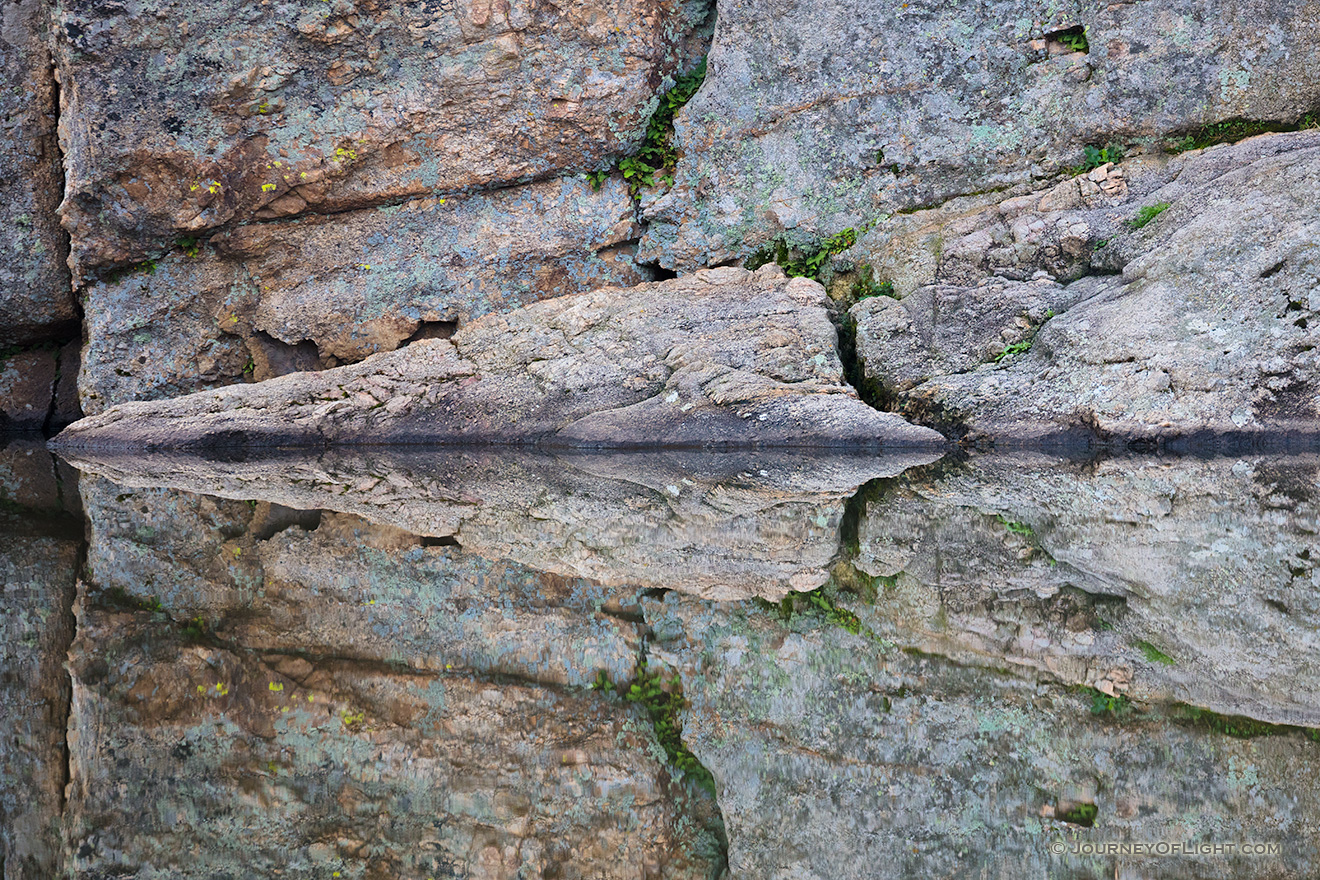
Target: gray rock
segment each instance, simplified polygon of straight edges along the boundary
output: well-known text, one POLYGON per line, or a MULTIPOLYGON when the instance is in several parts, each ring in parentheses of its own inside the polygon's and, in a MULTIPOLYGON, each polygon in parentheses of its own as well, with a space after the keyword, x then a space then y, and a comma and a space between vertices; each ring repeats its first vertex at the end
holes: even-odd
POLYGON ((862 636, 803 619, 786 625, 755 608, 716 606, 673 594, 645 604, 647 621, 663 637, 652 650, 679 671, 691 707, 684 720, 683 739, 714 775, 729 842, 729 878, 855 878, 1064 876, 1100 880, 1135 871, 1171 878, 1309 878, 1320 851, 1320 836, 1310 818, 1320 799, 1312 771, 1317 745, 1299 733, 1245 740, 1206 731, 1156 709, 1120 719, 1092 715, 1089 697, 1010 675, 886 648, 862 636), (1233 850, 1186 857, 1072 856, 1072 844, 1120 843, 1235 844, 1233 850), (1073 809, 1094 806, 1093 825, 1078 824, 1073 809), (1243 842, 1270 845, 1270 854, 1243 854, 1243 842))
MULTIPOLYGON (((1142 159, 1115 194, 1086 206, 1087 177, 1064 183, 1049 192, 969 212, 955 226, 953 270, 967 280, 982 272, 982 283, 925 286, 899 303, 866 301, 854 307, 860 359, 870 380, 896 392, 899 412, 998 443, 1030 442, 1063 436, 1161 442, 1229 436, 1275 436, 1316 430, 1317 368, 1311 295, 1320 285, 1320 271, 1313 245, 1320 223, 1320 132, 1265 136, 1156 163, 1142 159), (984 280, 989 272, 1011 275, 1034 271, 1053 246, 1031 230, 1066 230, 1089 245, 1084 271, 1107 273, 1058 287, 1045 278, 1029 283, 984 280), (1141 228, 1133 227, 1141 208, 1170 205, 1141 228), (1017 246, 999 247, 1008 223, 1017 246)), ((897 235, 888 242, 896 254, 919 249, 920 233, 897 235)))
POLYGON ((55 212, 62 196, 62 174, 56 131, 58 119, 55 76, 48 47, 50 4, 44 0, 10 0, 4 4, 0 38, 0 128, 0 215, 5 218, 0 230, 0 347, 68 337, 76 327, 77 314, 67 266, 68 244, 55 212))
MULTIPOLYGON (((115 482, 95 482, 90 566, 101 583, 141 594, 148 584, 175 583, 170 604, 207 608, 216 583, 231 584, 239 570, 264 558, 245 545, 234 559, 227 535, 264 530, 237 502, 251 500, 291 509, 340 511, 384 527, 451 543, 469 553, 566 578, 583 578, 624 595, 645 589, 673 589, 715 599, 772 598, 823 585, 837 553, 846 498, 869 479, 894 476, 908 466, 930 463, 939 453, 868 456, 767 453, 645 453, 536 456, 515 452, 365 450, 326 453, 313 459, 280 457, 232 462, 181 456, 75 457, 78 466, 115 482), (242 521, 206 528, 193 520, 159 529, 199 503, 176 490, 218 496, 211 504, 242 521), (145 539, 162 547, 147 554, 147 571, 124 566, 142 556, 145 539), (185 566, 198 574, 185 576, 180 561, 199 557, 205 562, 185 566), (118 498, 142 498, 125 507, 118 498), (217 527, 222 537, 205 538, 217 527)), ((219 591, 238 590, 228 604, 255 602, 250 590, 227 585, 219 591)), ((256 571, 242 575, 244 585, 262 582, 256 571)), ((585 662, 572 667, 590 676, 596 667, 585 662)))
POLYGON ((45 427, 56 391, 57 371, 57 352, 49 348, 42 347, 19 352, 0 359, 0 431, 39 432, 45 427))
POLYGON ((65 226, 71 235, 73 275, 81 280, 99 268, 136 263, 186 238, 248 221, 337 212, 450 192, 495 187, 603 167, 638 144, 659 93, 674 72, 694 63, 709 3, 605 0, 562 7, 483 2, 357 3, 347 0, 306 5, 253 6, 240 0, 149 8, 70 0, 57 8, 55 57, 63 82, 61 138, 66 170, 65 226))
POLYGON ((414 200, 398 206, 243 226, 167 256, 148 268, 89 285, 85 298, 87 343, 80 380, 82 407, 90 415, 123 401, 168 397, 203 389, 357 362, 374 353, 392 351, 411 339, 451 334, 456 326, 489 313, 508 310, 545 298, 607 286, 632 286, 651 277, 631 261, 632 241, 637 235, 633 202, 617 175, 595 192, 584 179, 569 178, 470 195, 414 200))
POLYGON ((629 446, 939 448, 941 435, 868 407, 845 382, 823 288, 807 279, 788 279, 774 266, 753 273, 729 267, 627 289, 608 288, 559 298, 476 320, 447 340, 427 340, 344 367, 200 393, 169 401, 125 403, 69 427, 55 442, 64 448, 168 448, 404 442, 545 444, 581 447, 629 446))
POLYGON ((1083 146, 1116 140, 1133 144, 1235 118, 1294 121, 1320 104, 1320 74, 1312 63, 1314 9, 1309 0, 1252 0, 1227 12, 1218 0, 1096 4, 1003 0, 987 5, 950 5, 939 0, 848 6, 808 0, 757 0, 721 8, 704 86, 678 117, 680 160, 674 190, 650 203, 642 258, 685 269, 745 258, 776 235, 807 242, 903 210, 940 204, 956 196, 1030 183, 1081 161, 1083 146), (1084 28, 1089 53, 1068 51, 1058 36, 1068 28, 1084 28))

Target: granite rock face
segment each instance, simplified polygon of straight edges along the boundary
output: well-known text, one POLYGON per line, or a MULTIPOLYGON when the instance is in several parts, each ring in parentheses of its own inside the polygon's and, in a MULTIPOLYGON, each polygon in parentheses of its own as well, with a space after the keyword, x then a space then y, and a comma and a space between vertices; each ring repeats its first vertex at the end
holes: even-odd
POLYGON ((666 78, 694 63, 710 4, 669 0, 614 0, 558 6, 526 2, 399 2, 306 0, 274 6, 256 6, 236 0, 191 6, 167 2, 132 5, 63 0, 55 12, 55 61, 61 72, 61 142, 67 171, 63 221, 72 239, 72 273, 81 280, 95 269, 136 263, 186 239, 244 222, 381 205, 450 192, 495 187, 605 166, 637 145, 666 78))
POLYGON ((355 365, 196 394, 168 401, 125 403, 71 426, 56 442, 64 447, 170 448, 404 442, 483 442, 591 447, 939 447, 942 436, 866 406, 845 382, 823 288, 808 279, 786 279, 777 267, 767 266, 754 274, 737 268, 715 269, 628 289, 608 288, 554 299, 474 321, 449 340, 425 340, 355 365))
POLYGON ((939 204, 953 197, 1030 182, 1081 161, 1083 145, 1148 140, 1235 118, 1293 121, 1320 106, 1320 75, 1311 62, 1317 10, 1313 0, 1256 0, 1228 5, 1216 0, 1177 0, 1171 3, 1043 3, 1038 0, 1002 0, 989 5, 946 4, 939 0, 853 6, 806 1, 747 0, 721 5, 705 86, 679 115, 677 128, 683 155, 672 191, 648 205, 644 258, 682 269, 747 257, 771 238, 817 239, 895 211, 939 204))
POLYGON ((487 679, 457 672, 423 672, 360 659, 298 656, 212 640, 191 641, 157 613, 99 608, 83 597, 78 604, 78 639, 71 650, 74 707, 70 721, 70 787, 65 823, 71 877, 240 877, 254 873, 292 877, 398 878, 557 876, 567 878, 710 878, 718 871, 719 849, 669 777, 649 725, 635 706, 597 692, 487 679))
POLYGON ((868 378, 895 396, 898 410, 970 436, 1009 443, 1064 436, 1157 442, 1231 435, 1277 436, 1312 429, 1316 422, 1315 291, 1320 288, 1320 263, 1315 246, 1320 220, 1320 132, 1268 135, 1167 160, 1135 159, 1127 175, 1106 169, 1036 194, 968 210, 960 216, 914 220, 887 242, 895 263, 922 249, 932 222, 941 222, 948 279, 934 272, 901 301, 873 297, 853 307, 858 351, 868 378), (1072 252, 1073 269, 1054 264, 1062 279, 1049 277, 1051 260, 1072 252), (1123 183, 1103 193, 1094 178, 1123 183), (1098 273, 1063 285, 1078 272, 1098 273))
POLYGON ((584 179, 568 178, 482 193, 415 200, 397 206, 243 226, 169 255, 145 270, 88 285, 86 301, 87 342, 80 383, 83 408, 91 415, 122 401, 170 397, 202 389, 357 362, 415 339, 445 336, 472 319, 546 298, 608 286, 633 286, 651 277, 631 259, 638 231, 631 197, 617 175, 594 191, 584 179))
POLYGON ((56 349, 47 342, 0 359, 0 432, 37 432, 62 428, 82 417, 78 402, 77 385, 81 348, 76 340, 56 349))
POLYGON ((62 194, 62 171, 57 139, 57 87, 49 49, 50 9, 46 0, 7 0, 0 10, 0 116, 5 121, 0 129, 0 215, 5 218, 0 230, 0 347, 53 339, 67 339, 76 329, 78 316, 66 263, 68 244, 56 213, 62 194))
POLYGON ((1119 719, 1091 714, 1088 698, 1055 686, 891 649, 862 636, 803 620, 786 625, 755 609, 719 607, 673 594, 645 604, 648 621, 663 638, 652 651, 673 661, 692 706, 684 725, 684 740, 714 775, 728 836, 730 878, 851 878, 1067 876, 1088 880, 1155 873, 1167 878, 1309 878, 1320 851, 1320 837, 1309 818, 1320 797, 1312 769, 1319 746, 1299 732, 1244 741, 1172 720, 1159 709, 1119 719), (1124 842, 1196 844, 1245 841, 1271 845, 1270 855, 1237 852, 1162 858, 1072 855, 1075 843, 1124 842))

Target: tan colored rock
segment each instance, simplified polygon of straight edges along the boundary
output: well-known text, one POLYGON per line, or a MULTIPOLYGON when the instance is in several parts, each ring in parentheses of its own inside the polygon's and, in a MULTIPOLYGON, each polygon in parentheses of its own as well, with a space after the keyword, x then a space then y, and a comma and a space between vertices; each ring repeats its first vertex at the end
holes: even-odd
POLYGON ((238 0, 141 8, 73 0, 58 6, 55 57, 62 79, 61 145, 64 150, 67 188, 62 214, 73 243, 71 265, 79 280, 101 268, 136 263, 185 237, 204 236, 218 228, 305 211, 329 213, 600 168, 640 142, 654 99, 674 72, 694 63, 692 34, 701 29, 708 7, 660 0, 602 0, 558 6, 529 3, 349 0, 300 4, 254 5, 238 0))
POLYGON ((189 640, 161 614, 93 606, 85 592, 78 607, 78 639, 72 648, 73 712, 69 722, 70 782, 65 822, 71 873, 100 876, 211 878, 224 875, 388 877, 418 880, 456 874, 504 880, 532 876, 575 878, 708 878, 719 858, 709 802, 697 803, 671 781, 660 749, 640 708, 599 692, 560 689, 443 671, 412 671, 368 660, 300 656, 249 649, 241 643, 189 640))
POLYGON ((64 447, 173 448, 343 444, 393 442, 543 444, 573 447, 757 447, 940 448, 943 437, 867 406, 845 382, 823 288, 809 279, 786 279, 775 266, 753 273, 732 267, 626 289, 608 288, 554 299, 475 321, 448 339, 424 340, 351 366, 200 393, 169 401, 125 403, 69 427, 56 442, 64 447))

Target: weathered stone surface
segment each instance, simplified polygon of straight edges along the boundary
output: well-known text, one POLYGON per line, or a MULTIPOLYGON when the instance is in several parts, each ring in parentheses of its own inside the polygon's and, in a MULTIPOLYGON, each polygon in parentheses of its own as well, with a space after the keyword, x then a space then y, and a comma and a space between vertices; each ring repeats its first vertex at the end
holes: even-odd
MULTIPOLYGON (((386 527, 453 542, 467 552, 568 578, 583 578, 625 591, 667 588, 715 599, 781 598, 790 591, 814 589, 827 581, 829 564, 839 551, 839 531, 847 498, 869 479, 894 476, 909 466, 930 463, 939 453, 872 456, 694 453, 597 454, 557 457, 502 452, 377 450, 363 449, 303 459, 216 461, 180 456, 76 458, 78 465, 125 488, 98 490, 93 535, 104 535, 100 522, 124 521, 110 531, 131 540, 140 527, 155 542, 176 531, 191 548, 211 530, 190 522, 159 532, 151 523, 171 521, 171 510, 193 507, 178 491, 161 493, 160 487, 241 500, 256 499, 293 509, 343 511, 386 527), (130 486, 143 488, 143 508, 121 507, 117 500, 130 486)), ((218 569, 201 568, 184 604, 193 608, 217 577, 228 584, 237 562, 218 549, 206 549, 202 558, 224 562, 218 569)), ((116 560, 116 571, 139 552, 104 549, 109 532, 94 542, 92 569, 99 559, 116 560)), ((113 582, 132 592, 162 576, 138 572, 115 576, 113 582)), ((162 568, 197 554, 172 545, 149 565, 162 568)), ((231 600, 237 604, 253 601, 250 588, 231 600)), ((244 584, 260 583, 260 575, 247 574, 244 584)), ((224 533, 241 531, 245 526, 229 525, 224 533)), ((257 559, 245 548, 243 560, 257 559)))
POLYGON ((18 352, 0 361, 0 431, 41 431, 46 424, 56 389, 57 371, 57 352, 45 347, 18 352))
POLYGON ((0 235, 0 347, 68 336, 77 323, 76 308, 65 261, 69 249, 55 212, 62 196, 62 173, 56 134, 57 117, 56 86, 48 46, 50 8, 47 0, 6 0, 0 8, 0 114, 4 121, 0 133, 0 235))
POLYGON ((711 4, 670 0, 607 0, 558 6, 527 2, 368 2, 307 0, 264 7, 235 0, 188 6, 163 1, 134 6, 63 0, 56 16, 56 60, 62 75, 61 145, 65 154, 67 193, 61 213, 72 238, 74 276, 81 277, 101 266, 133 264, 185 237, 250 220, 331 212, 474 188, 487 188, 599 167, 636 146, 667 76, 694 62, 693 30, 700 30, 711 4))
POLYGON ((209 640, 189 643, 159 614, 93 608, 85 597, 79 602, 78 639, 71 650, 73 712, 70 721, 70 781, 66 832, 71 877, 271 877, 312 878, 442 877, 707 878, 718 871, 719 850, 683 788, 671 783, 649 725, 637 707, 597 692, 557 689, 459 674, 409 671, 366 661, 298 656, 209 640))
MULTIPOLYGON (((958 285, 925 287, 898 303, 867 300, 852 309, 858 328, 858 351, 869 379, 899 394, 899 411, 941 423, 975 437, 1010 443, 1064 436, 1161 442, 1229 435, 1263 436, 1316 431, 1318 370, 1312 296, 1320 287, 1320 131, 1264 136, 1163 162, 1138 161, 1122 193, 1087 204, 1088 177, 1066 182, 1047 193, 972 211, 948 225, 958 285), (1075 265, 1107 274, 1058 286, 1045 277, 1029 283, 970 281, 978 272, 1016 275, 1049 270, 1050 231, 1064 230, 1092 252, 1075 265), (1144 206, 1171 205, 1140 229, 1127 225, 1144 206), (1008 345, 1021 342, 1031 349, 995 363, 1008 345)), ((923 235, 918 222, 889 242, 896 254, 918 252, 923 235)))
POLYGON ((1315 662, 1320 609, 1315 600, 1320 554, 1319 461, 1313 456, 1252 457, 1247 459, 1118 459, 1070 462, 1039 456, 978 456, 961 468, 902 474, 862 503, 853 565, 875 588, 874 602, 849 605, 875 634, 909 649, 1128 696, 1144 701, 1179 702, 1282 724, 1320 727, 1320 668, 1315 662))
POLYGON ((416 335, 452 333, 456 324, 546 298, 608 286, 632 286, 651 277, 631 260, 632 242, 638 234, 632 201, 621 178, 614 176, 595 191, 584 179, 570 178, 483 193, 416 200, 398 206, 239 227, 184 252, 176 250, 151 268, 90 285, 86 297, 87 345, 80 384, 84 409, 90 415, 127 400, 163 398, 208 388, 360 361, 371 354, 394 350, 416 335))
POLYGON ((455 540, 441 544, 387 524, 373 524, 351 514, 294 509, 170 490, 132 488, 89 476, 81 484, 89 521, 88 578, 100 588, 147 604, 154 599, 176 622, 199 621, 215 637, 261 651, 355 658, 433 670, 459 669, 553 684, 589 685, 602 670, 616 683, 633 679, 640 648, 636 625, 618 616, 634 605, 638 588, 611 591, 582 580, 557 577, 529 567, 464 551, 455 540))
POLYGON ((823 288, 808 279, 786 279, 777 267, 766 266, 754 274, 737 268, 715 269, 627 289, 607 288, 542 302, 471 323, 449 340, 426 340, 351 366, 200 393, 172 400, 122 404, 67 428, 56 442, 63 447, 138 448, 223 447, 398 442, 494 442, 589 447, 939 447, 944 438, 863 404, 844 380, 823 288))
POLYGON ((1090 698, 1000 673, 888 649, 838 628, 781 622, 754 609, 712 605, 672 594, 643 606, 660 639, 651 652, 679 669, 691 708, 684 721, 683 739, 714 775, 728 837, 730 878, 857 878, 1061 876, 1099 880, 1120 876, 1286 878, 1308 878, 1320 853, 1320 836, 1311 818, 1320 798, 1313 766, 1320 747, 1299 733, 1243 741, 1175 722, 1156 707, 1119 721, 1090 714, 1090 698), (1196 845, 1247 841, 1275 846, 1269 855, 1224 854, 1186 857, 1083 857, 1051 853, 1051 845, 1119 841, 1196 845), (1062 820, 1078 804, 1097 808, 1091 828, 1062 820))
POLYGON ((1318 17, 1315 0, 1256 0, 1228 5, 1218 0, 1185 0, 1156 4, 1006 0, 983 6, 920 0, 906 4, 834 4, 808 0, 752 0, 721 6, 705 85, 677 118, 681 159, 672 191, 650 203, 643 256, 670 267, 687 268, 746 257, 770 238, 816 239, 889 213, 1046 177, 1081 159, 1083 145, 1119 140, 1131 144, 1229 119, 1295 120, 1320 106, 1320 73, 1312 63, 1318 17), (1060 30, 1084 27, 1089 53, 1069 51, 1059 37, 1060 30))

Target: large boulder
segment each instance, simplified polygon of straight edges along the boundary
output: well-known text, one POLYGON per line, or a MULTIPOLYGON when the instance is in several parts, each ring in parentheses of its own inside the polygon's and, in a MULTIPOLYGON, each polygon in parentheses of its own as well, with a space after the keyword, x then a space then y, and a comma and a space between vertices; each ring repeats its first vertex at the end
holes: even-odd
POLYGON ((424 340, 350 366, 199 393, 171 400, 121 404, 68 428, 55 443, 65 448, 181 448, 398 442, 542 444, 581 447, 939 447, 942 436, 866 406, 845 381, 823 287, 807 279, 787 279, 775 266, 754 273, 735 268, 716 269, 627 289, 609 288, 554 299, 474 321, 449 339, 424 340))
POLYGON ((682 154, 673 190, 649 205, 644 257, 680 269, 747 257, 772 238, 815 240, 888 214, 1052 176, 1082 160, 1084 145, 1120 141, 1134 146, 1236 118, 1293 122, 1320 105, 1320 73, 1312 63, 1315 13, 1313 0, 1175 0, 1159 4, 1004 0, 983 4, 952 4, 937 0, 903 3, 838 4, 807 0, 751 0, 721 6, 705 84, 677 119, 682 154))
POLYGON ((1168 443, 1230 438, 1259 440, 1313 432, 1317 424, 1316 395, 1320 388, 1315 291, 1320 288, 1320 131, 1268 135, 1167 160, 1141 159, 1063 183, 1051 190, 967 209, 961 215, 911 219, 890 233, 884 248, 891 265, 916 266, 935 223, 944 230, 938 270, 906 273, 912 292, 900 300, 872 297, 853 307, 858 353, 866 378, 888 394, 900 412, 976 439, 1007 443, 1060 439, 1168 443), (1120 182, 1105 192, 1095 180, 1120 182))
POLYGON ((397 203, 433 194, 487 188, 603 167, 639 144, 656 99, 673 74, 694 64, 709 4, 635 0, 607 0, 558 6, 530 3, 377 2, 373 0, 312 0, 266 6, 231 0, 200 5, 138 5, 66 0, 56 10, 55 62, 61 72, 61 139, 67 175, 62 217, 71 237, 73 274, 81 280, 99 268, 136 263, 176 242, 239 223, 397 203))
POLYGON ((0 227, 0 347, 68 337, 77 329, 77 310, 66 265, 69 244, 55 212, 63 195, 62 174, 56 129, 58 120, 57 88, 48 45, 50 8, 48 0, 12 0, 3 5, 3 25, 0 30, 0 125, 0 215, 6 219, 0 227))
POLYGON ((170 397, 203 389, 361 361, 371 354, 393 350, 411 339, 446 336, 473 318, 555 296, 606 286, 631 286, 651 278, 631 259, 638 230, 631 197, 617 174, 595 191, 584 179, 568 178, 481 193, 414 200, 401 205, 244 226, 177 250, 142 268, 88 285, 85 298, 87 343, 80 379, 82 405, 90 415, 122 401, 170 397))

